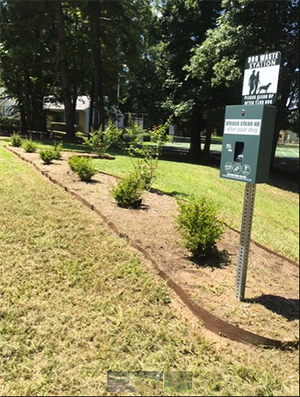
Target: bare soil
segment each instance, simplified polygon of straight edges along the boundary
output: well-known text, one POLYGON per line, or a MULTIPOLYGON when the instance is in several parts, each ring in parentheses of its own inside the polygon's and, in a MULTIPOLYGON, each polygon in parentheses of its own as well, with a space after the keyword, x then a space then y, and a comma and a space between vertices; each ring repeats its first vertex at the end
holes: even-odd
POLYGON ((245 296, 245 301, 239 302, 235 296, 237 258, 239 246, 239 233, 228 228, 218 246, 219 251, 227 250, 229 257, 229 263, 220 263, 212 261, 200 264, 193 261, 188 251, 180 245, 182 238, 176 226, 177 204, 174 198, 160 192, 146 192, 143 198, 143 204, 140 209, 125 209, 119 207, 111 194, 111 188, 118 183, 118 179, 110 175, 100 173, 94 176, 89 183, 80 181, 77 175, 72 172, 65 160, 73 153, 62 152, 62 160, 55 161, 50 165, 44 165, 37 153, 25 153, 22 148, 12 148, 13 151, 18 152, 25 158, 31 161, 50 176, 78 194, 92 204, 109 220, 113 223, 122 235, 137 243, 149 252, 160 268, 168 274, 175 282, 181 286, 196 303, 216 316, 234 325, 265 337, 285 341, 299 340, 299 266, 284 258, 263 248, 251 241, 245 296))

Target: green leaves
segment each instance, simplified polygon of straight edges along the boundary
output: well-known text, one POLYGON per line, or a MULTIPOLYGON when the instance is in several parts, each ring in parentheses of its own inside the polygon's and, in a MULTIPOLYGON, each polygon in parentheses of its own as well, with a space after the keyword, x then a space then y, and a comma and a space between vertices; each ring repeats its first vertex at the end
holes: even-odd
POLYGON ((95 168, 92 163, 92 159, 88 157, 82 157, 75 155, 70 157, 67 161, 72 171, 76 173, 82 181, 89 181, 97 172, 95 168))
POLYGON ((91 148, 93 152, 97 153, 99 157, 103 156, 109 148, 110 146, 115 145, 121 148, 123 144, 121 138, 122 131, 121 131, 116 127, 114 125, 110 120, 108 123, 108 127, 105 131, 101 127, 97 130, 91 132, 87 138, 82 132, 76 133, 76 136, 82 139, 84 143, 91 148))
POLYGON ((30 153, 35 153, 37 150, 38 146, 37 142, 35 142, 31 140, 25 140, 22 142, 22 146, 25 151, 25 152, 30 153))
POLYGON ((120 207, 127 208, 138 208, 142 202, 142 198, 141 198, 144 187, 144 183, 142 179, 137 177, 137 174, 133 172, 119 182, 117 186, 112 190, 112 194, 115 199, 120 207))
POLYGON ((217 208, 209 199, 204 196, 197 200, 194 196, 188 203, 178 199, 179 210, 179 214, 176 218, 177 225, 182 234, 185 243, 185 247, 192 252, 193 255, 197 258, 207 257, 216 252, 216 244, 222 236, 224 232, 224 223, 217 218, 217 208))
POLYGON ((11 139, 10 142, 12 146, 17 147, 21 147, 22 145, 22 139, 20 135, 16 133, 14 133, 11 135, 11 139))

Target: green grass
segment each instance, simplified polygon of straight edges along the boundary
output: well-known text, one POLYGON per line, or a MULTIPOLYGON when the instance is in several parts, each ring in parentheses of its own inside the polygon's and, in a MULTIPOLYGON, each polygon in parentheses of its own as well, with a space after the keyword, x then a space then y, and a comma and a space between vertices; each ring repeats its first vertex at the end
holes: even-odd
POLYGON ((168 289, 146 261, 123 241, 112 235, 98 218, 59 188, 53 185, 32 168, 0 147, 0 206, 1 210, 0 241, 0 395, 14 396, 55 395, 109 395, 106 390, 107 371, 139 371, 143 370, 180 371, 191 371, 193 375, 193 395, 279 395, 297 395, 299 391, 299 351, 290 351, 267 350, 223 340, 223 347, 219 348, 204 337, 200 324, 196 327, 180 315, 172 304, 167 304, 168 289))
POLYGON ((91 149, 85 145, 77 143, 72 143, 59 140, 43 140, 38 142, 40 148, 53 148, 56 141, 56 143, 63 142, 63 150, 79 152, 83 152, 90 153, 91 151, 91 149))
MULTIPOLYGON (((241 223, 243 208, 245 184, 240 182, 227 180, 219 177, 219 169, 215 167, 188 163, 160 160, 158 168, 157 178, 153 187, 170 194, 188 199, 192 195, 197 196, 206 195, 218 205, 220 217, 231 227, 241 231, 241 223)), ((267 184, 257 184, 251 238, 274 251, 294 260, 299 261, 299 194, 267 184)), ((133 170, 133 160, 123 152, 116 150, 110 150, 109 153, 115 155, 115 160, 95 159, 93 161, 98 171, 124 177, 133 170)), ((85 145, 71 143, 64 143, 64 150, 83 151, 91 152, 85 145)), ((276 161, 277 166, 289 168, 298 166, 284 161, 276 161)), ((48 148, 54 144, 50 141, 43 141, 38 143, 41 148, 48 148)))
MULTIPOLYGON (((159 160, 157 179, 152 187, 170 194, 188 199, 192 195, 197 196, 206 195, 218 205, 220 217, 231 227, 241 231, 241 223, 243 208, 245 183, 227 180, 219 177, 219 169, 207 166, 188 163, 159 160)), ((257 184, 251 238, 275 251, 295 260, 299 260, 299 194, 285 190, 266 184, 257 184)), ((118 154, 114 161, 102 159, 94 161, 98 170, 122 177, 126 176, 133 169, 132 160, 124 154, 118 154)))

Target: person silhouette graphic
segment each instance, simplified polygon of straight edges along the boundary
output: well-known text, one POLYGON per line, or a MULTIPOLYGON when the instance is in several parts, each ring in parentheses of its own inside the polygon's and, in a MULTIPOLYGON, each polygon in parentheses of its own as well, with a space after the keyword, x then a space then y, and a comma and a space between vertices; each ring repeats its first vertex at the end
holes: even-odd
POLYGON ((258 87, 259 82, 260 83, 259 75, 259 71, 258 71, 255 77, 254 84, 255 90, 254 88, 254 93, 255 95, 258 87))
POLYGON ((252 92, 255 88, 255 80, 256 82, 255 70, 253 70, 252 74, 251 74, 248 82, 249 88, 249 94, 250 96, 252 92))

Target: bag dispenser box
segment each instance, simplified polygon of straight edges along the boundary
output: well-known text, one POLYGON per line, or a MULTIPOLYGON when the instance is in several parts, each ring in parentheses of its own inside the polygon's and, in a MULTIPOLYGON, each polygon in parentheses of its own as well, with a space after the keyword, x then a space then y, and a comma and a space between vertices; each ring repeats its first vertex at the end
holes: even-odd
POLYGON ((226 106, 224 128, 220 168, 220 177, 244 182, 252 184, 259 183, 268 183, 269 175, 276 114, 276 107, 268 105, 234 105, 232 106, 226 106))

